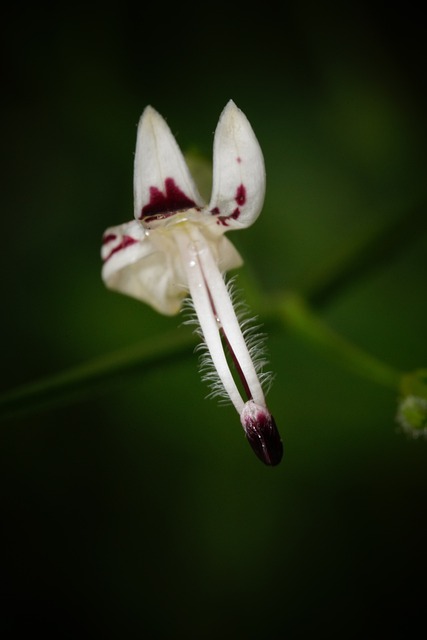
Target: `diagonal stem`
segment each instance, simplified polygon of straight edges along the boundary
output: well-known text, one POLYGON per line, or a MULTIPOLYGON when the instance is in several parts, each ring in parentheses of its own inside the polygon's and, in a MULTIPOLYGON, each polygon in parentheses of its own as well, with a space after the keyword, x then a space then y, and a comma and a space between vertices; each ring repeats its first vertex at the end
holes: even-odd
POLYGON ((114 381, 126 374, 131 374, 136 371, 141 375, 157 367, 163 366, 178 359, 190 354, 195 342, 193 334, 185 329, 162 334, 157 337, 150 337, 142 342, 97 358, 59 373, 5 392, 0 397, 0 417, 7 418, 17 416, 37 410, 70 402, 83 396, 98 392, 105 393, 108 381, 114 381))
POLYGON ((303 298, 294 294, 287 294, 279 296, 275 303, 276 312, 283 325, 326 354, 328 358, 336 361, 345 368, 375 383, 397 391, 402 377, 401 372, 353 344, 337 333, 322 321, 310 308, 303 298))
MULTIPOLYGON (((323 275, 302 288, 304 296, 295 296, 282 293, 276 298, 266 297, 252 281, 248 281, 248 291, 252 294, 253 306, 257 306, 262 318, 276 327, 290 328, 302 337, 336 359, 342 365, 375 382, 397 390, 401 376, 400 372, 360 349, 334 332, 315 315, 309 305, 315 308, 326 304, 342 290, 395 255, 427 229, 427 220, 424 203, 406 211, 348 254, 339 264, 335 264, 323 275)), ((5 418, 70 401, 101 387, 105 391, 105 382, 116 379, 123 374, 144 368, 144 372, 189 354, 194 344, 194 337, 188 332, 173 331, 117 352, 109 354, 63 372, 3 393, 0 397, 0 417, 5 418)))

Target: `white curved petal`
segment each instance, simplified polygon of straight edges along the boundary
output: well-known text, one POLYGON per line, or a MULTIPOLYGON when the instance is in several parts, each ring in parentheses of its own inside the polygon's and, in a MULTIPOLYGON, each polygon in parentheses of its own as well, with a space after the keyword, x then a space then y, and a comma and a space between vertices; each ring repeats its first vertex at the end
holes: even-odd
POLYGON ((229 101, 222 113, 215 133, 213 163, 214 161, 213 186, 211 200, 208 208, 211 214, 215 215, 219 224, 229 228, 243 228, 251 225, 259 215, 264 201, 265 189, 265 170, 263 157, 261 149, 250 124, 246 117, 233 101, 229 101))
POLYGON ((134 215, 137 220, 143 220, 160 213, 166 213, 186 209, 197 206, 203 206, 204 202, 198 192, 183 156, 167 124, 160 114, 150 106, 147 106, 139 120, 134 166, 134 215))
POLYGON ((219 240, 214 254, 216 255, 218 267, 221 273, 225 273, 231 270, 242 266, 243 261, 239 253, 234 246, 228 239, 226 236, 221 236, 219 240))
POLYGON ((104 260, 102 271, 102 277, 107 287, 147 303, 161 313, 168 315, 176 314, 180 310, 183 298, 187 295, 186 282, 174 242, 166 236, 147 233, 137 221, 128 223, 107 229, 104 235, 102 250, 102 256, 104 260))

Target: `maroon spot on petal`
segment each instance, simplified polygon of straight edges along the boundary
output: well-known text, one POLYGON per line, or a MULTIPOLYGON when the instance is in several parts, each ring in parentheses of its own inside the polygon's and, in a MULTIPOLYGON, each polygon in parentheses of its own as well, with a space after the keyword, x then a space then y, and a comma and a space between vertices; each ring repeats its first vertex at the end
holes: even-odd
POLYGON ((236 191, 235 200, 236 201, 238 205, 242 206, 245 204, 246 200, 246 189, 244 185, 240 184, 236 191))
POLYGON ((103 236, 102 243, 103 245, 108 243, 116 239, 117 236, 114 234, 107 234, 103 236))
POLYGON ((241 157, 237 157, 236 160, 238 164, 239 162, 239 165, 242 161, 241 157))
MULTIPOLYGON (((111 256, 120 251, 139 241, 130 236, 124 235, 120 243, 116 246, 115 246, 104 260, 104 262, 105 262, 111 258, 111 256)), ((115 235, 114 238, 116 237, 115 235)))
POLYGON ((150 202, 142 208, 140 219, 159 214, 169 214, 177 211, 184 210, 195 207, 195 202, 186 196, 176 184, 172 178, 166 178, 164 183, 165 189, 164 193, 154 186, 150 187, 150 202))
POLYGON ((238 207, 228 216, 218 216, 217 221, 217 223, 222 225, 224 226, 228 226, 228 220, 231 219, 237 220, 239 218, 240 214, 240 210, 238 207))
POLYGON ((211 213, 214 215, 219 215, 220 213, 220 211, 218 207, 213 207, 215 208, 211 209, 211 213))

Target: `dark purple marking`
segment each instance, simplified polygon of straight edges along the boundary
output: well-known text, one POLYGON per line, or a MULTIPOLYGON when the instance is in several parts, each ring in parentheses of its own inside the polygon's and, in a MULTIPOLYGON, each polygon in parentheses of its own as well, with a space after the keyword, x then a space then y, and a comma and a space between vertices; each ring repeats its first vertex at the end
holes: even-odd
POLYGON ((116 239, 117 236, 114 234, 107 234, 103 236, 102 243, 103 245, 108 243, 116 239))
POLYGON ((229 218, 237 220, 239 218, 240 214, 240 210, 238 207, 228 216, 218 216, 217 221, 217 223, 222 225, 224 226, 228 226, 228 222, 229 218))
POLYGON ((237 157, 236 159, 237 163, 241 164, 240 163, 242 162, 241 157, 237 157))
POLYGON ((279 464, 283 455, 283 445, 274 418, 269 412, 254 405, 252 410, 246 413, 243 425, 246 437, 258 458, 267 465, 272 466, 279 464))
MULTIPOLYGON (((220 216, 218 207, 214 207, 211 211, 212 214, 218 216, 217 223, 224 226, 228 226, 227 220, 231 218, 237 221, 241 212, 238 206, 230 215, 226 216, 220 216)), ((240 184, 237 189, 234 199, 239 206, 243 206, 246 202, 246 189, 244 185, 240 184)))
MULTIPOLYGON (((104 263, 105 262, 111 258, 111 256, 120 251, 139 241, 130 236, 124 235, 121 241, 117 246, 113 248, 106 258, 104 259, 104 263)), ((110 239, 114 239, 117 237, 112 234, 111 233, 110 239)))
POLYGON ((173 178, 166 178, 164 183, 165 187, 165 194, 154 186, 150 186, 150 202, 142 208, 140 219, 142 219, 159 214, 169 214, 180 210, 184 210, 195 207, 195 202, 185 195, 176 184, 173 178))
POLYGON ((240 184, 236 191, 235 199, 238 205, 243 206, 246 202, 246 189, 244 185, 240 184))

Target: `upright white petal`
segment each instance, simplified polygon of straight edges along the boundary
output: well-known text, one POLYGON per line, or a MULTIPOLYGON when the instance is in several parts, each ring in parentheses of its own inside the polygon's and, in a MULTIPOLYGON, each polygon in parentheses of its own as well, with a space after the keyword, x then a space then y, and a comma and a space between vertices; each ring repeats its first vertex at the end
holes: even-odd
POLYGON ((218 224, 231 228, 243 228, 251 225, 259 215, 264 201, 265 189, 265 170, 263 157, 261 149, 250 124, 246 117, 233 101, 229 101, 222 113, 215 133, 213 161, 214 165, 213 176, 213 186, 211 200, 208 208, 211 214, 217 217, 218 224))
POLYGON ((204 202, 198 192, 183 156, 170 129, 160 114, 149 105, 143 112, 138 127, 134 167, 134 215, 137 220, 143 220, 159 214, 165 215, 180 210, 203 206, 204 202))

